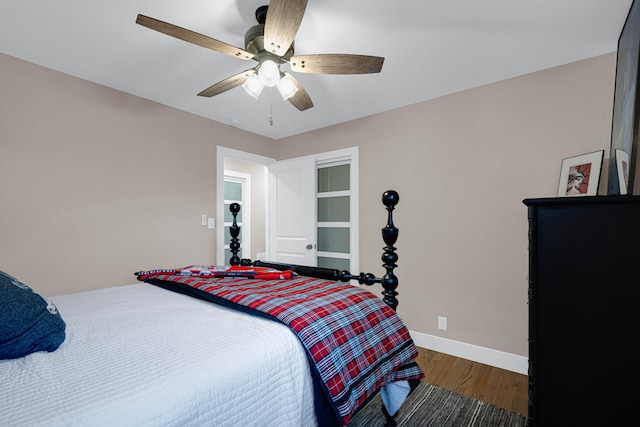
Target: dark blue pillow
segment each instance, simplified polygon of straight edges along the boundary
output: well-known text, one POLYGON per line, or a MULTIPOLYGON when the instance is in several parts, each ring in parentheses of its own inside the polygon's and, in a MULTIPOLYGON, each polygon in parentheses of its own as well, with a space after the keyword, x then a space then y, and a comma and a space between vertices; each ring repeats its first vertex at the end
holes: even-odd
POLYGON ((10 275, 0 271, 0 359, 13 359, 22 357, 34 352, 43 351, 51 352, 57 349, 65 339, 65 333, 66 325, 54 304, 50 302, 26 285, 10 275))

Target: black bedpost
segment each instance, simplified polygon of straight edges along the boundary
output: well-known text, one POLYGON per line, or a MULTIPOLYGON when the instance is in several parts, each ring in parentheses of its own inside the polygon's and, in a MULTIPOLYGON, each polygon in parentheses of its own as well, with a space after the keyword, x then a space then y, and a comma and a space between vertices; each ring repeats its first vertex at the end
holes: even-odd
POLYGON ((382 194, 382 201, 388 212, 388 220, 386 225, 382 230, 382 237, 387 246, 383 247, 384 251, 381 258, 386 272, 382 279, 381 283, 384 289, 382 293, 384 296, 383 301, 395 311, 397 309, 398 303, 396 288, 398 287, 398 280, 394 273, 394 269, 398 266, 396 263, 398 259, 394 245, 397 241, 399 230, 394 226, 393 221, 392 212, 399 201, 399 195, 396 191, 390 190, 382 194))
POLYGON ((389 414, 385 407, 383 402, 382 408, 382 412, 385 418, 385 422, 384 427, 396 427, 397 423, 395 417, 397 413, 393 415, 393 416, 389 414))
POLYGON ((240 245, 238 237, 240 232, 240 228, 237 224, 237 216, 240 210, 240 205, 234 202, 230 206, 230 210, 232 214, 233 218, 232 226, 230 228, 230 233, 231 237, 230 248, 232 255, 229 261, 231 265, 240 265, 240 259, 238 255, 238 252, 240 248, 240 245))

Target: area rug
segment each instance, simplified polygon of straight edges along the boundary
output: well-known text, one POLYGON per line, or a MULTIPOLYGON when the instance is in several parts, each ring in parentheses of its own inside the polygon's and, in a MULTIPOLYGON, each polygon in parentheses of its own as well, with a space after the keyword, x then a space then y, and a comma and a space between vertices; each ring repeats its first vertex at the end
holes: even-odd
MULTIPOLYGON (((408 426, 457 427, 525 427, 527 418, 522 415, 449 391, 437 386, 422 382, 405 401, 396 418, 398 427, 408 426)), ((382 404, 379 394, 358 412, 348 425, 348 427, 371 427, 384 425, 385 419, 381 409, 382 404)))

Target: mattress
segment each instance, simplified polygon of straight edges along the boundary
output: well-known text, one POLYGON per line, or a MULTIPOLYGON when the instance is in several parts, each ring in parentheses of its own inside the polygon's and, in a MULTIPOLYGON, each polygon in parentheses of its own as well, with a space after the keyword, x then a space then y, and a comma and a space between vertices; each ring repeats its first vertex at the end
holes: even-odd
POLYGON ((0 361, 0 426, 193 426, 206 425, 229 426, 313 426, 317 424, 314 412, 313 386, 305 351, 296 336, 284 325, 159 288, 145 283, 51 297, 68 326, 66 340, 56 351, 35 353, 19 359, 0 361))

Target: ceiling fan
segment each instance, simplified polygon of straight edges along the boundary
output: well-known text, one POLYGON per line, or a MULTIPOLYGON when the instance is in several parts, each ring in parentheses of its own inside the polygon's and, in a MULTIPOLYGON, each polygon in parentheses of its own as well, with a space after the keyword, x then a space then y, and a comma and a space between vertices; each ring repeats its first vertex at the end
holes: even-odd
POLYGON ((294 55, 294 39, 302 20, 308 0, 271 0, 269 5, 260 6, 254 14, 259 24, 250 28, 245 35, 245 48, 243 49, 172 24, 139 14, 135 23, 188 42, 243 60, 253 59, 258 62, 256 66, 229 77, 201 91, 198 96, 211 97, 242 85, 248 93, 257 98, 265 86, 270 87, 276 86, 283 99, 287 100, 301 112, 314 106, 307 92, 290 73, 280 71, 280 64, 289 63, 291 71, 316 74, 363 74, 380 72, 384 61, 383 57, 347 54, 328 54, 294 55))

